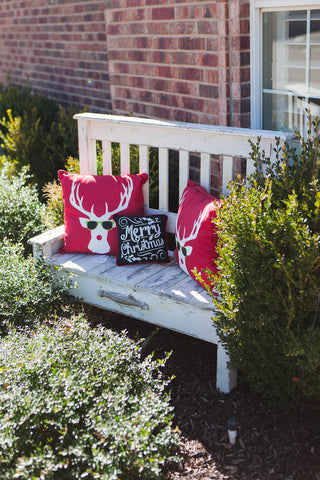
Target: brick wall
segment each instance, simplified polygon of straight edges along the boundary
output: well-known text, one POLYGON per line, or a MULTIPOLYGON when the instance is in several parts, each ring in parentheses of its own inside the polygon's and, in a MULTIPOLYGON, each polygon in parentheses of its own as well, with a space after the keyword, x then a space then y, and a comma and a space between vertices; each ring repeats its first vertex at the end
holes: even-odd
POLYGON ((104 0, 0 0, 0 82, 6 84, 9 75, 13 84, 22 83, 28 79, 32 87, 51 97, 56 98, 64 102, 85 105, 92 105, 91 111, 98 111, 111 112, 110 87, 108 71, 104 9, 104 0))
POLYGON ((28 79, 33 87, 45 94, 66 102, 92 106, 91 110, 140 115, 184 121, 249 127, 249 101, 250 89, 249 66, 249 0, 243 0, 43 0, 1 0, 0 5, 0 82, 6 83, 9 75, 13 83, 22 83, 28 79))
POLYGON ((105 0, 105 11, 112 107, 114 113, 131 113, 138 115, 182 121, 222 125, 249 126, 249 97, 250 93, 249 62, 249 2, 244 0, 214 0, 210 1, 188 0, 105 0))
MULTIPOLYGON (((32 87, 63 102, 91 106, 90 110, 168 119, 172 120, 242 127, 250 127, 249 16, 249 0, 0 0, 0 82, 6 83, 9 74, 13 83, 22 83, 29 79, 32 87)), ((214 162, 212 182, 213 192, 219 192, 221 183, 220 164, 218 157, 214 162)))

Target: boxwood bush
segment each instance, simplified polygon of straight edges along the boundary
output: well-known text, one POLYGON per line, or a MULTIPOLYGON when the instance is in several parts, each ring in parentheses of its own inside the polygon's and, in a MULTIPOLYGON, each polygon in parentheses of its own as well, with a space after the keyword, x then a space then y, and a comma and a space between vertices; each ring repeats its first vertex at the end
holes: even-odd
POLYGON ((298 398, 320 398, 320 328, 319 309, 320 287, 320 176, 319 122, 315 120, 310 126, 308 139, 301 139, 300 149, 292 149, 288 144, 278 154, 278 160, 273 166, 258 144, 253 146, 252 156, 256 163, 257 174, 252 177, 248 188, 237 182, 231 185, 231 192, 218 213, 217 223, 219 228, 219 276, 212 279, 220 296, 212 296, 217 309, 217 316, 213 320, 219 335, 231 355, 232 364, 242 372, 242 378, 249 382, 252 388, 271 402, 286 405, 295 403, 298 398), (266 176, 261 172, 266 168, 266 176))
POLYGON ((27 325, 31 327, 40 321, 44 321, 49 317, 54 317, 62 314, 66 314, 68 305, 71 305, 73 301, 67 292, 69 281, 68 277, 64 276, 57 277, 53 275, 53 269, 41 262, 35 263, 33 258, 30 256, 25 257, 22 245, 13 244, 5 239, 0 245, 0 334, 5 335, 11 327, 23 326, 27 325))
POLYGON ((79 317, 52 326, 42 326, 34 332, 20 331, 11 332, 1 341, 0 358, 0 478, 5 479, 99 479, 116 480, 157 479, 161 477, 161 470, 177 441, 177 434, 172 428, 172 417, 168 394, 164 392, 168 382, 163 379, 161 371, 164 361, 154 361, 150 355, 142 361, 139 346, 123 334, 117 334, 103 328, 91 329, 83 318, 79 317))
POLYGON ((2 168, 0 168, 0 242, 5 238, 9 239, 13 243, 21 243, 26 248, 28 239, 44 231, 45 227, 45 207, 40 202, 36 186, 28 184, 30 178, 25 167, 19 174, 12 174, 11 166, 7 160, 3 158, 2 168))

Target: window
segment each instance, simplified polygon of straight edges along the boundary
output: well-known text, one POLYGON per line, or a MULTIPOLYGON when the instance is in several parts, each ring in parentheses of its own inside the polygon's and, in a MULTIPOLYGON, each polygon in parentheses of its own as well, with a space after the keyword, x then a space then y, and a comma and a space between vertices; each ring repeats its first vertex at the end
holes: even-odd
POLYGON ((304 135, 306 127, 306 111, 310 111, 312 116, 320 115, 320 0, 310 7, 305 5, 301 8, 290 4, 298 2, 286 0, 267 0, 261 1, 255 0, 251 13, 251 21, 253 25, 252 41, 253 49, 251 60, 253 85, 251 109, 253 127, 274 130, 299 130, 304 135), (282 7, 276 6, 282 3, 282 7))

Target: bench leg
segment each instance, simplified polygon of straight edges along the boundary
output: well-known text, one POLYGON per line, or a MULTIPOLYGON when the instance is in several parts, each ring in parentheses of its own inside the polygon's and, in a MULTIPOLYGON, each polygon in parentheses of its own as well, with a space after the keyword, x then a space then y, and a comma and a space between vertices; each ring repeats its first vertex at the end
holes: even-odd
POLYGON ((216 389, 222 393, 229 393, 237 384, 237 371, 235 370, 229 369, 228 362, 229 364, 229 356, 222 344, 218 343, 217 350, 217 365, 216 384, 216 389))

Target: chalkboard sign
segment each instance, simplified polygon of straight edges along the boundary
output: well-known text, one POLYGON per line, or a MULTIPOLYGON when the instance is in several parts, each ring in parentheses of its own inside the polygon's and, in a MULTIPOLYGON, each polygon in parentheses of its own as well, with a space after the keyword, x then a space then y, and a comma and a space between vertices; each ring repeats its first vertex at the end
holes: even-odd
POLYGON ((167 263, 170 261, 168 255, 166 226, 167 216, 163 214, 158 215, 138 216, 132 216, 114 215, 113 218, 117 226, 118 242, 117 265, 123 265, 144 263, 148 262, 161 263, 167 263))

